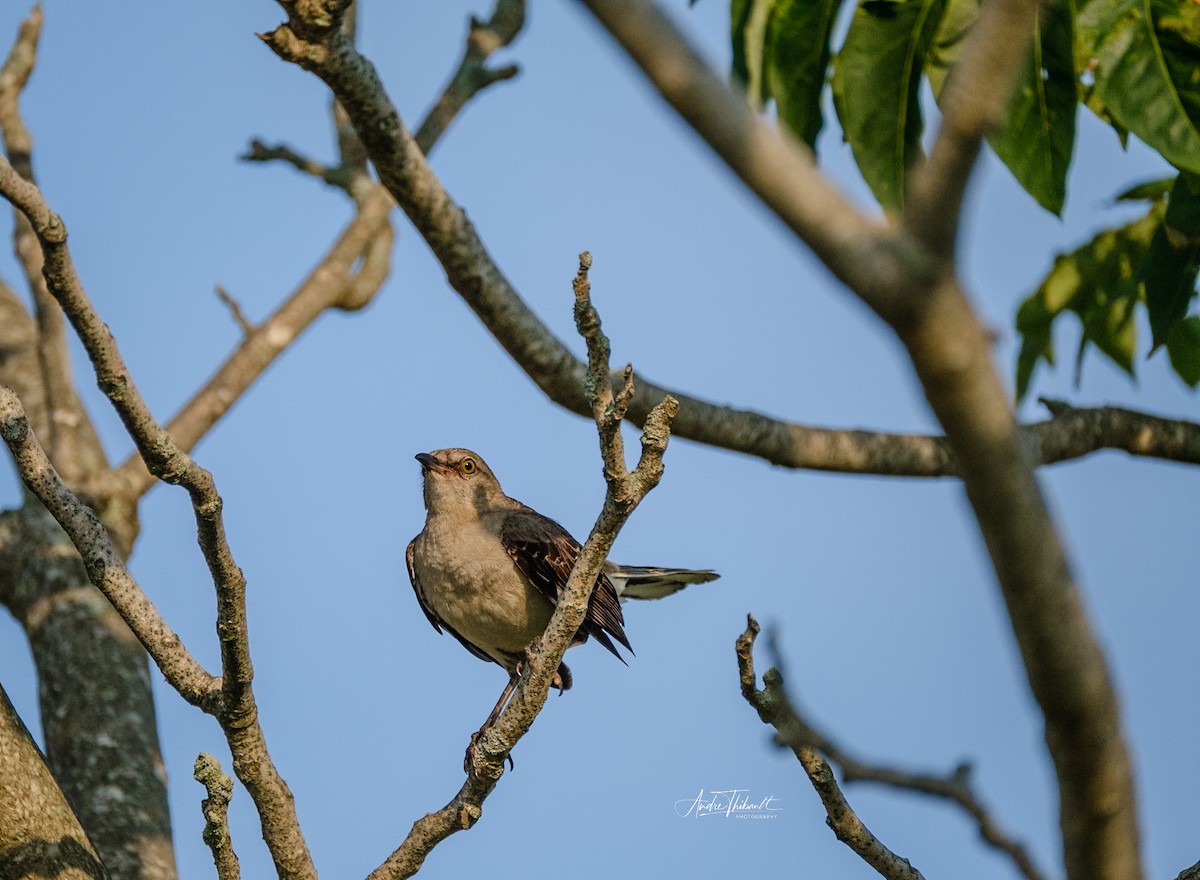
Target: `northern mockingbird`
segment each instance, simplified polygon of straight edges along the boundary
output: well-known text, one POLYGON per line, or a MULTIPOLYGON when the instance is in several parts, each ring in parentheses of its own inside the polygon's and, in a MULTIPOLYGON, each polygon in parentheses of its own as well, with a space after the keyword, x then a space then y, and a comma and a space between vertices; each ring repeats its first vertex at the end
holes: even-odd
MULTIPOLYGON (((448 632, 476 657, 499 664, 509 673, 510 681, 483 727, 495 721, 519 680, 526 663, 528 646, 543 634, 581 547, 561 525, 506 495, 488 465, 476 454, 464 448, 451 448, 416 455, 422 467, 426 525, 407 547, 407 568, 419 604, 435 630, 448 632)), ((593 589, 586 616, 570 647, 584 643, 591 637, 623 661, 613 640, 632 651, 623 627, 620 598, 658 599, 691 584, 708 582, 718 577, 714 571, 622 566, 606 561, 593 589)), ((571 674, 566 664, 560 664, 553 683, 562 691, 571 687, 571 674)))

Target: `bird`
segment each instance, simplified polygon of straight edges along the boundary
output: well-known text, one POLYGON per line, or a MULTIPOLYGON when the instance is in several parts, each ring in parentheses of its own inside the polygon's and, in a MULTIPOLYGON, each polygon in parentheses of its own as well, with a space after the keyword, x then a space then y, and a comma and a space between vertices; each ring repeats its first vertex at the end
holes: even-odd
MULTIPOLYGON (((447 632, 475 657, 498 664, 509 673, 509 682, 479 732, 491 727, 512 694, 528 662, 528 646, 543 634, 582 547, 562 525, 505 494, 493 472, 479 455, 465 448, 448 448, 415 455, 421 467, 426 520, 422 531, 407 545, 407 571, 420 607, 436 631, 447 632)), ((712 581, 720 575, 710 570, 617 565, 607 560, 595 582, 584 621, 569 648, 593 639, 625 663, 614 641, 633 653, 624 629, 621 599, 657 599, 688 586, 712 581)), ((560 663, 552 683, 562 692, 572 687, 572 675, 565 663, 560 663)))

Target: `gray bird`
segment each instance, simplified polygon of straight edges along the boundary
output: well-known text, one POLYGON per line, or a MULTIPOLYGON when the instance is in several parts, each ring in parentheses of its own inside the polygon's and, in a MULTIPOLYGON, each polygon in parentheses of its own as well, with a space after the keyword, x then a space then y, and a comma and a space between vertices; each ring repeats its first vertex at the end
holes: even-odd
MULTIPOLYGON (((488 465, 476 454, 462 447, 417 454, 424 480, 425 526, 407 547, 407 568, 419 605, 437 632, 447 631, 476 657, 499 664, 509 673, 510 681, 483 727, 489 726, 499 714, 519 680, 526 662, 526 647, 543 634, 581 548, 579 543, 559 524, 506 495, 488 465)), ((623 629, 621 598, 653 599, 669 595, 689 584, 709 582, 719 576, 714 571, 624 566, 606 562, 592 592, 586 616, 570 647, 584 643, 590 636, 623 661, 613 641, 632 651, 623 629)), ((561 691, 571 688, 571 671, 561 663, 553 682, 561 691)))

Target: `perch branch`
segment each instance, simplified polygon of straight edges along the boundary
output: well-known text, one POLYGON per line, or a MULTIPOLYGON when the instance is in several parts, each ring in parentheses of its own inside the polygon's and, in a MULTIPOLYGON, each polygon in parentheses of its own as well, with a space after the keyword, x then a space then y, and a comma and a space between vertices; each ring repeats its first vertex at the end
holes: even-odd
MULTIPOLYGON (((467 780, 448 805, 417 820, 406 838, 384 863, 371 874, 368 880, 390 880, 415 874, 434 847, 455 832, 471 828, 482 815, 482 806, 503 773, 505 760, 521 737, 528 731, 544 705, 554 675, 567 648, 584 619, 594 585, 615 538, 633 510, 661 478, 674 402, 667 397, 653 412, 643 433, 641 457, 631 473, 625 466, 619 426, 621 419, 620 396, 615 397, 607 381, 589 385, 599 436, 607 486, 603 509, 579 554, 567 584, 543 636, 530 647, 530 663, 506 708, 469 750, 467 780)), ((585 337, 596 376, 608 376, 608 343, 587 293, 586 274, 591 257, 585 253, 580 257, 580 271, 576 281, 576 314, 580 333, 585 337)))

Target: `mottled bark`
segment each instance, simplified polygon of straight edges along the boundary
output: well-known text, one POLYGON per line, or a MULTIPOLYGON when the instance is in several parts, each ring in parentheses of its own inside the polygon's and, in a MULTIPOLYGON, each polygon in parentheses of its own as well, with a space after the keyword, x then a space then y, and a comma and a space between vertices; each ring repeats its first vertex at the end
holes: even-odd
POLYGON ((109 875, 27 729, 16 713, 4 690, 0 686, 0 876, 6 880, 53 878, 57 880, 108 880, 109 875))
POLYGON ((166 781, 159 748, 148 661, 144 650, 106 599, 89 582, 81 559, 68 538, 41 505, 34 502, 22 509, 0 514, 0 582, 6 585, 4 600, 27 632, 38 674, 40 707, 47 761, 115 879, 167 880, 176 876, 166 795, 166 781))

